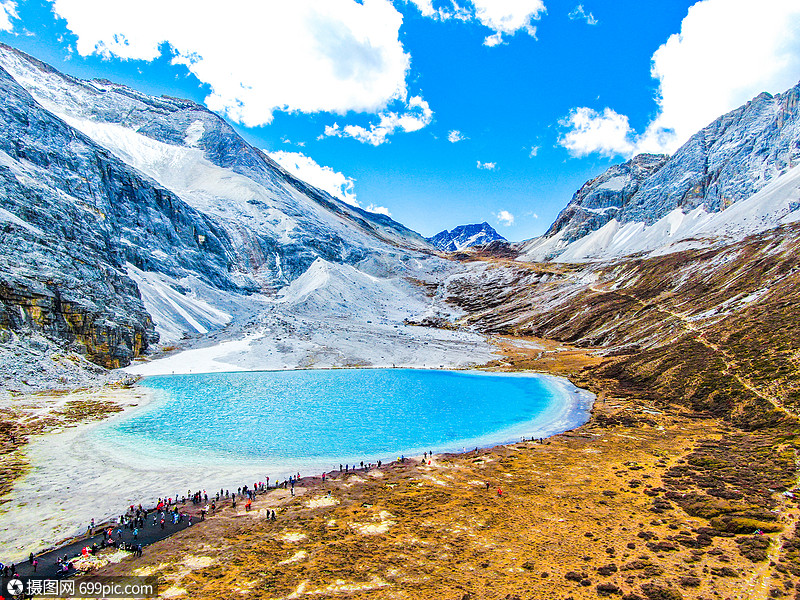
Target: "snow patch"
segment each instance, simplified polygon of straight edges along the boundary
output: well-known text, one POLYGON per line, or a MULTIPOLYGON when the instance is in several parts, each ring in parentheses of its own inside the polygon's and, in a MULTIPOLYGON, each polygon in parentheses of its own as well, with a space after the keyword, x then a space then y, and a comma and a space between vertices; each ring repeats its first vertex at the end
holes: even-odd
POLYGON ((205 131, 205 126, 201 120, 196 120, 187 128, 184 140, 185 145, 191 147, 197 147, 199 142, 205 131))
POLYGON ((601 190, 606 190, 613 191, 617 192, 623 190, 628 181, 627 177, 618 175, 613 177, 599 185, 596 189, 601 190))
POLYGON ((212 330, 221 328, 232 320, 232 315, 217 309, 204 300, 193 294, 183 294, 178 289, 182 287, 178 281, 160 273, 142 271, 128 262, 126 266, 128 276, 135 281, 139 289, 146 309, 153 319, 162 344, 180 340, 186 332, 205 334, 212 330))
POLYGON ((171 374, 211 373, 216 372, 246 371, 247 369, 237 364, 236 356, 247 353, 253 341, 258 339, 262 336, 256 333, 237 340, 226 341, 210 347, 197 349, 187 350, 159 360, 144 363, 136 362, 122 370, 128 373, 143 376, 171 374))
POLYGON ((9 211, 5 209, 0 208, 0 221, 9 222, 21 227, 38 236, 44 237, 46 235, 41 230, 18 217, 9 211))

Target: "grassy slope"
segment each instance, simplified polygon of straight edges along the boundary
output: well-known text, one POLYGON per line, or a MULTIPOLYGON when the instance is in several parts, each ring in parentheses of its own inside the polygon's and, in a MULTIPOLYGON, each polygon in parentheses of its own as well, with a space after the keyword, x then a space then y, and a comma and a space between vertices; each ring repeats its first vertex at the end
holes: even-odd
POLYGON ((798 230, 788 230, 715 252, 694 252, 618 264, 594 273, 581 266, 523 265, 496 260, 478 274, 451 282, 448 295, 468 311, 467 323, 498 336, 506 357, 494 367, 507 370, 536 369, 566 375, 600 394, 590 424, 540 444, 528 442, 438 460, 434 465, 393 465, 378 475, 347 476, 313 484, 304 497, 291 499, 274 492, 256 504, 278 507, 278 521, 230 509, 150 549, 143 559, 109 568, 110 573, 158 573, 170 594, 195 598, 333 598, 530 599, 622 597, 628 600, 795 597, 800 571, 800 535, 796 532, 798 504, 779 493, 797 484, 798 343, 798 230), (331 492, 335 506, 310 508, 306 499, 331 492), (520 336, 546 337, 526 346, 517 342, 520 336))

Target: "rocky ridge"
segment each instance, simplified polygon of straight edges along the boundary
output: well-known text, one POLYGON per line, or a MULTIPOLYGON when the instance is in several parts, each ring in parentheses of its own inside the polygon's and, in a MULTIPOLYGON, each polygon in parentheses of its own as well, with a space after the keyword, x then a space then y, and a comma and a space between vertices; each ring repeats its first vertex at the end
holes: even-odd
MULTIPOLYGON (((5 134, 0 142, 0 304, 0 326, 18 346, 34 332, 62 349, 109 368, 123 366, 152 347, 162 334, 177 339, 186 334, 204 334, 233 320, 238 311, 253 312, 252 297, 273 295, 305 272, 316 259, 358 266, 374 276, 390 276, 411 256, 424 258, 431 247, 422 237, 385 216, 348 205, 290 175, 259 150, 249 145, 221 118, 193 102, 165 97, 155 98, 107 81, 82 81, 63 74, 13 48, 0 46, 0 120, 5 134)), ((1 363, 18 361, 18 352, 7 353, 8 343, 0 354, 1 363)))
MULTIPOLYGON (((522 243, 520 251, 527 260, 567 260, 608 259, 676 244, 676 240, 698 237, 714 239, 723 219, 710 218, 753 196, 791 173, 800 161, 800 84, 777 96, 763 93, 744 105, 722 116, 694 135, 672 156, 640 155, 623 164, 613 166, 581 187, 544 236, 522 243)), ((787 222, 787 213, 797 210, 800 193, 774 209, 762 224, 745 227, 727 237, 727 242, 742 239, 745 235, 787 222)))

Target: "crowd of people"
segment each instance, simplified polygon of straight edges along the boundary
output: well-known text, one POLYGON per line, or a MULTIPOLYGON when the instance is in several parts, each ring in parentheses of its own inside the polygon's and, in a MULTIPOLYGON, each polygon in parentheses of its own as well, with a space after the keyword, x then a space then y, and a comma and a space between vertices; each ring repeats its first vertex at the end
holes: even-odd
MULTIPOLYGON (((144 550, 141 535, 151 542, 166 537, 178 529, 190 526, 198 520, 203 521, 207 514, 212 514, 227 505, 235 508, 238 502, 244 502, 245 511, 250 511, 257 495, 272 489, 282 488, 290 491, 291 496, 295 496, 295 487, 300 480, 299 472, 280 481, 274 481, 271 487, 269 476, 263 481, 243 485, 235 490, 221 489, 210 496, 206 490, 188 490, 185 495, 159 497, 154 506, 148 509, 141 504, 128 506, 127 510, 114 520, 97 526, 93 518, 87 526, 86 545, 80 549, 83 556, 93 555, 104 548, 112 547, 129 551, 140 557, 144 550), (88 544, 91 538, 102 534, 101 539, 88 544)), ((369 470, 384 465, 379 459, 376 463, 339 464, 338 474, 369 470)), ((74 571, 72 561, 65 555, 56 559, 56 576, 65 576, 74 571)), ((0 574, 4 577, 19 577, 17 564, 4 565, 0 562, 0 574)), ((36 574, 39 560, 32 552, 29 557, 29 571, 36 574)), ((273 509, 266 509, 266 518, 274 522, 277 518, 277 512, 273 509)), ((335 465, 330 473, 323 473, 321 477, 323 483, 337 473, 335 465)), ((425 452, 423 464, 434 454, 425 452)), ((398 463, 406 462, 405 455, 397 458, 398 463)))

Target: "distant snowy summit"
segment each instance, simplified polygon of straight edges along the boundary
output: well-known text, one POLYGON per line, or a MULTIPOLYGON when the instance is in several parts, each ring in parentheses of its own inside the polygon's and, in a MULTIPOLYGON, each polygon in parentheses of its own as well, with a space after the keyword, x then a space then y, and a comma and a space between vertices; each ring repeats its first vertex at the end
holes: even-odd
POLYGON ((494 241, 507 241, 504 237, 497 233, 486 221, 480 224, 472 224, 459 226, 450 231, 445 230, 432 237, 427 239, 432 245, 441 250, 449 252, 453 252, 460 251, 469 247, 488 244, 494 241))
POLYGON ((518 248, 521 260, 573 262, 610 259, 637 254, 659 254, 729 242, 800 219, 800 88, 800 84, 779 95, 762 93, 742 106, 720 117, 691 137, 673 156, 642 154, 609 169, 583 185, 544 235, 521 244, 518 248))

